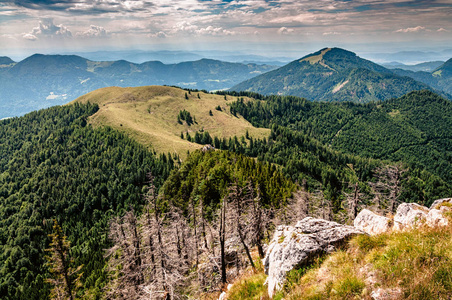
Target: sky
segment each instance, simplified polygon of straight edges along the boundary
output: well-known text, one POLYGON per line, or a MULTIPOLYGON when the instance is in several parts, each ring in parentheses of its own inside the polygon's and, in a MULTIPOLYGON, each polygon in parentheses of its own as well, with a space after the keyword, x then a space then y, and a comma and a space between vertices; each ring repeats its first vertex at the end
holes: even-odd
POLYGON ((0 0, 0 55, 8 55, 18 58, 37 53, 53 53, 73 51, 124 50, 136 49, 145 50, 220 50, 250 53, 273 57, 277 56, 300 57, 304 54, 326 47, 338 46, 357 52, 385 52, 409 50, 426 50, 452 49, 452 0, 298 0, 106 0, 18 0, 10 1, 0 0))

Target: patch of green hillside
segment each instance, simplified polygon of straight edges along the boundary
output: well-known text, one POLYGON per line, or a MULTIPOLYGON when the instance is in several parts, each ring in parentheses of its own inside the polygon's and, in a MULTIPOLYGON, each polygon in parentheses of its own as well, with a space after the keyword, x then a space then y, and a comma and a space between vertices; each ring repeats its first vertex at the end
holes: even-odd
POLYGON ((192 151, 199 149, 199 145, 190 142, 181 138, 181 134, 192 133, 201 130, 205 130, 220 138, 245 135, 247 131, 252 136, 259 138, 269 135, 269 130, 256 128, 243 118, 231 114, 228 105, 234 98, 230 96, 224 96, 209 94, 202 92, 189 92, 178 88, 157 86, 149 86, 147 87, 127 88, 111 87, 97 90, 87 94, 74 101, 83 103, 90 102, 99 104, 99 111, 90 118, 90 122, 96 127, 108 125, 132 137, 142 144, 152 148, 160 153, 176 153, 185 158, 187 150, 192 151), (178 115, 185 110, 195 119, 191 124, 182 121, 178 122, 178 115))
POLYGON ((337 150, 365 157, 407 162, 415 168, 425 169, 439 176, 448 182, 452 182, 452 167, 450 163, 452 155, 452 103, 429 91, 411 92, 401 98, 364 105, 348 103, 314 103, 301 98, 269 96, 263 101, 237 101, 231 107, 238 112, 256 126, 269 127, 273 124, 279 124, 308 135, 337 150))

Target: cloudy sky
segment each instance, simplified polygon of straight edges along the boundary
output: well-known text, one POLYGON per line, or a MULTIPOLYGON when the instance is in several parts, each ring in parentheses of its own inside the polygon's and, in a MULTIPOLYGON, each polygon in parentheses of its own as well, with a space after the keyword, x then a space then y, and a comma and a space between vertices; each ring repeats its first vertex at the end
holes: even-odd
POLYGON ((329 46, 339 46, 355 51, 386 51, 443 49, 452 48, 452 0, 298 0, 107 0, 0 0, 0 55, 25 55, 37 52, 44 53, 122 49, 167 50, 215 50, 242 51, 271 56, 285 55, 297 57, 310 51, 329 46))

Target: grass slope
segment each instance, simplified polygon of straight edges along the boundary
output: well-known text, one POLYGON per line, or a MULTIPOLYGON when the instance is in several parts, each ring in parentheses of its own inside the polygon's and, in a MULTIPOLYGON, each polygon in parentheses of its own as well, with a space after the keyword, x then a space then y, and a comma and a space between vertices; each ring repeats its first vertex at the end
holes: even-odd
MULTIPOLYGON (((372 236, 365 235, 356 237, 350 241, 348 249, 338 251, 328 256, 320 258, 312 265, 305 268, 290 271, 283 289, 275 295, 273 299, 299 300, 308 299, 373 299, 372 292, 388 295, 378 299, 449 299, 452 292, 452 227, 438 228, 431 228, 423 227, 418 229, 404 232, 397 232, 372 236)), ((246 273, 241 277, 237 279, 225 298, 229 300, 242 299, 269 299, 266 293, 267 287, 263 284, 266 278, 262 269, 258 269, 254 274, 246 273)))
POLYGON ((175 153, 185 156, 187 150, 193 151, 202 147, 201 145, 189 142, 180 137, 181 132, 189 132, 192 136, 194 132, 204 129, 214 136, 221 138, 226 138, 245 135, 246 131, 255 138, 263 138, 269 135, 271 130, 256 128, 243 118, 234 116, 229 112, 228 101, 237 100, 229 96, 224 96, 208 94, 201 92, 193 92, 189 93, 184 90, 178 88, 158 86, 146 86, 129 88, 111 87, 96 90, 78 98, 74 102, 86 102, 97 103, 100 108, 98 112, 90 118, 90 122, 95 126, 107 125, 119 130, 131 136, 139 142, 161 153, 175 153), (182 125, 177 122, 177 117, 180 111, 186 109, 197 121, 189 127, 184 121, 182 125), (221 107, 221 111, 215 109, 219 106, 221 107), (212 117, 208 112, 212 111, 212 117), (184 98, 187 93, 188 99, 184 98))

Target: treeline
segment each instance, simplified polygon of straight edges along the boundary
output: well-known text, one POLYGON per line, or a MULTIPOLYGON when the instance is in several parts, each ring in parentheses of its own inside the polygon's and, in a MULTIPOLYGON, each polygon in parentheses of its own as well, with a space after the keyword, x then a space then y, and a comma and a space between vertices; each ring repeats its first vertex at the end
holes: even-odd
POLYGON ((166 155, 156 155, 129 138, 107 127, 93 129, 87 122, 87 118, 98 110, 96 105, 75 104, 31 113, 23 117, 4 120, 0 123, 0 299, 48 299, 51 286, 46 279, 51 278, 44 252, 49 246, 54 219, 60 224, 72 245, 70 251, 75 267, 81 266, 83 288, 79 293, 88 293, 90 297, 98 298, 107 280, 106 263, 104 249, 110 247, 108 232, 109 218, 133 208, 139 210, 145 202, 142 195, 147 182, 146 175, 151 171, 155 176, 154 184, 158 187, 162 185, 179 158, 166 155))

